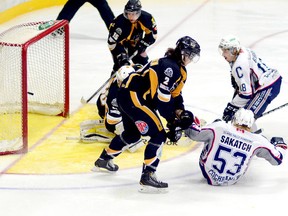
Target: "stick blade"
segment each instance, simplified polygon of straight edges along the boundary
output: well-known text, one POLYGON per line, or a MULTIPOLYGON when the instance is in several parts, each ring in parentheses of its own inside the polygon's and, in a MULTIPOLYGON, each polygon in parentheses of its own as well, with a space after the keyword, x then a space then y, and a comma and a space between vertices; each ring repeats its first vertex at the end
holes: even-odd
POLYGON ((84 99, 84 97, 82 97, 81 100, 80 100, 82 104, 87 104, 87 100, 84 99))

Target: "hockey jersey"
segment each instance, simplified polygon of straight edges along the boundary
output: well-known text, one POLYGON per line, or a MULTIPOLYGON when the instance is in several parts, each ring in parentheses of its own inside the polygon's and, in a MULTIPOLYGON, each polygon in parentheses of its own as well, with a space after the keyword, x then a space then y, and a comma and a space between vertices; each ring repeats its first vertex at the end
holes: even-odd
POLYGON ((233 99, 231 103, 238 107, 244 107, 247 103, 258 91, 271 86, 280 78, 279 72, 275 69, 270 68, 257 56, 255 52, 248 48, 242 47, 238 56, 235 62, 231 64, 231 74, 236 83, 238 87, 238 93, 233 99))
POLYGON ((150 62, 144 67, 140 73, 133 73, 122 83, 122 87, 127 88, 131 91, 137 92, 138 97, 143 99, 146 105, 151 108, 159 111, 160 115, 165 118, 169 122, 174 121, 176 116, 175 111, 177 109, 184 109, 182 93, 182 89, 186 81, 187 77, 187 72, 185 67, 179 65, 172 59, 168 57, 162 57, 164 58, 156 59, 150 62))
POLYGON ((223 121, 218 121, 206 126, 201 129, 197 128, 194 124, 184 131, 186 135, 193 140, 203 142, 205 142, 200 156, 199 163, 203 175, 207 180, 208 184, 215 185, 232 185, 239 181, 243 176, 248 168, 252 158, 255 156, 266 159, 271 165, 281 165, 285 151, 285 150, 280 147, 276 147, 269 142, 266 138, 259 134, 255 134, 245 130, 241 129, 223 121))

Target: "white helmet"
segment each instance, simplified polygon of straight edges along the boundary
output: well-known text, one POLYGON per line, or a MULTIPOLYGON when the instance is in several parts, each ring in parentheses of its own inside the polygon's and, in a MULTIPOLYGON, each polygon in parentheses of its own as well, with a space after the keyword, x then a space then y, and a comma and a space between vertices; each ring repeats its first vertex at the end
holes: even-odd
POLYGON ((135 72, 135 70, 132 66, 126 65, 123 66, 119 69, 118 70, 116 74, 116 77, 117 81, 119 84, 122 83, 123 80, 128 77, 130 73, 135 72))
POLYGON ((240 108, 234 115, 232 119, 232 122, 234 125, 245 126, 249 128, 251 128, 255 120, 254 115, 254 114, 251 110, 247 110, 243 108, 240 108))
POLYGON ((222 49, 229 50, 230 50, 231 54, 233 54, 239 52, 241 47, 240 44, 240 43, 237 37, 233 35, 228 35, 224 37, 223 37, 220 42, 219 47, 218 45, 219 50, 224 50, 222 49))

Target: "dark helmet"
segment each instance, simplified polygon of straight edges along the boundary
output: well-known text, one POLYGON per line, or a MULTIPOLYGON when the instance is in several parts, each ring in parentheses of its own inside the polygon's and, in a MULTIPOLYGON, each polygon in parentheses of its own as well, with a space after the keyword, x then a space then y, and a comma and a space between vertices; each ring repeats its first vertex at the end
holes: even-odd
POLYGON ((138 0, 129 0, 125 6, 124 11, 124 15, 127 19, 127 13, 130 12, 136 12, 140 17, 141 11, 141 7, 142 9, 141 2, 138 0))
POLYGON ((197 62, 199 60, 200 54, 200 50, 201 52, 200 46, 195 40, 188 36, 185 36, 181 38, 176 42, 176 46, 175 50, 177 53, 178 51, 181 56, 183 55, 187 55, 193 62, 197 62))

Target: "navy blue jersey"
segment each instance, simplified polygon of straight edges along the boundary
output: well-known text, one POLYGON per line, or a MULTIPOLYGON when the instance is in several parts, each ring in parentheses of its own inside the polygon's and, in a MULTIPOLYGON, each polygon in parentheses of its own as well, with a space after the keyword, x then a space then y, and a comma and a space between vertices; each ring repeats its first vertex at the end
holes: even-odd
POLYGON ((112 132, 115 130, 115 125, 122 121, 121 113, 120 112, 118 108, 117 100, 117 96, 118 86, 116 78, 113 78, 110 83, 108 87, 105 90, 105 91, 100 94, 97 100, 97 103, 98 113, 101 118, 105 120, 105 123, 107 129, 112 132), (111 127, 112 129, 111 130, 107 128, 108 125, 110 129, 111 127))
POLYGON ((111 52, 114 58, 118 55, 122 53, 126 53, 126 49, 130 49, 135 47, 138 41, 143 40, 150 45, 154 43, 157 37, 157 26, 155 20, 151 14, 147 12, 142 10, 141 14, 136 23, 132 23, 127 19, 122 14, 115 18, 111 24, 109 30, 108 45, 111 52))
POLYGON ((185 66, 179 66, 173 59, 166 57, 163 58, 157 59, 152 61, 144 67, 140 73, 133 73, 123 82, 121 87, 137 92, 138 97, 140 97, 145 101, 145 105, 149 107, 159 111, 160 115, 164 117, 168 122, 175 120, 175 109, 184 109, 183 100, 181 93, 187 77, 187 72, 185 66))

